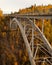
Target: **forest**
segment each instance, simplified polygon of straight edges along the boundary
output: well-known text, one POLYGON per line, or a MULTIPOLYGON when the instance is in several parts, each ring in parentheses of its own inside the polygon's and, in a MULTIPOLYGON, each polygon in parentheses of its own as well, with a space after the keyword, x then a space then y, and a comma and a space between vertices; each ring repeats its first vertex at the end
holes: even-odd
MULTIPOLYGON (((2 10, 0 10, 0 65, 32 65, 30 63, 26 49, 23 38, 22 37, 21 33, 19 28, 17 28, 17 31, 14 31, 10 29, 10 21, 9 23, 10 19, 9 17, 5 17, 2 10)), ((44 6, 43 5, 41 6, 32 5, 31 7, 23 9, 21 9, 17 12, 11 13, 12 14, 31 14, 35 13, 33 14, 37 15, 40 14, 38 15, 43 14, 49 14, 47 15, 51 14, 52 16, 52 5, 44 6)), ((52 46, 52 19, 45 19, 44 22, 44 33, 46 37, 52 46)), ((38 21, 36 23, 39 28, 41 29, 42 24, 41 26, 41 24, 42 20, 40 19, 35 20, 38 21)), ((38 63, 37 65, 39 65, 38 63)), ((41 65, 43 65, 42 63, 41 65)))

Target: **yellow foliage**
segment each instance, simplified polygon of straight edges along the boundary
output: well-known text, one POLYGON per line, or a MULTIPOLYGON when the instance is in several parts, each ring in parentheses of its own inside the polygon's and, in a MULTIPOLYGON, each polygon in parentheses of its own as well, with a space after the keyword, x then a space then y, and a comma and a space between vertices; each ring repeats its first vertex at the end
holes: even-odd
POLYGON ((14 65, 18 65, 17 61, 16 63, 15 61, 14 65))
POLYGON ((36 14, 38 13, 41 14, 47 14, 51 12, 48 10, 52 9, 52 5, 45 6, 41 5, 43 6, 31 6, 31 7, 19 10, 20 15, 21 14, 32 13, 32 12, 36 14))
POLYGON ((0 17, 4 16, 3 15, 3 12, 0 8, 0 17))

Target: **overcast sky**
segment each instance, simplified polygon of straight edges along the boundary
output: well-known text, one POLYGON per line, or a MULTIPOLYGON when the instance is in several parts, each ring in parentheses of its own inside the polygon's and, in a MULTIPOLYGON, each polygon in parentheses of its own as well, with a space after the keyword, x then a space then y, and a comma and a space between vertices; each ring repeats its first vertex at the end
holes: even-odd
POLYGON ((43 5, 41 4, 45 5, 52 4, 52 0, 0 0, 0 8, 5 12, 3 13, 8 13, 12 11, 12 12, 17 11, 20 9, 27 7, 28 7, 35 4, 38 5, 43 5))

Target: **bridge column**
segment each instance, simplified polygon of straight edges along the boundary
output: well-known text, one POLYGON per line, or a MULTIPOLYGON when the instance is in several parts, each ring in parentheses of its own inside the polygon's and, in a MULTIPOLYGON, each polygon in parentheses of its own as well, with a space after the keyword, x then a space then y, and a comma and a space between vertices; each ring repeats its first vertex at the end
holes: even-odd
POLYGON ((34 20, 34 25, 35 23, 35 18, 34 20))
POLYGON ((42 33, 44 33, 44 20, 43 18, 42 25, 42 33))
POLYGON ((32 54, 34 54, 34 29, 32 27, 32 54))

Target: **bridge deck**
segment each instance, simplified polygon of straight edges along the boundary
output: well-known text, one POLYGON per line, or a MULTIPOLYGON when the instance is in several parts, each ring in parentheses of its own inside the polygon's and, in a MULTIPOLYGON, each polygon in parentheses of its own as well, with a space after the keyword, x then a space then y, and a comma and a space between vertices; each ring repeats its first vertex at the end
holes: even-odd
POLYGON ((39 15, 29 14, 12 14, 8 15, 4 15, 5 17, 8 16, 11 18, 30 18, 41 19, 52 19, 52 14, 48 14, 44 15, 44 14, 39 15))

